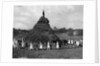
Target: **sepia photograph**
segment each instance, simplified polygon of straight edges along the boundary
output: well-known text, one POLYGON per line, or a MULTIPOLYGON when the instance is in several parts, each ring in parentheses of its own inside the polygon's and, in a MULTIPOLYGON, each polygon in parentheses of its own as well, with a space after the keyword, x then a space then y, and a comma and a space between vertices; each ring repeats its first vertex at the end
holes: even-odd
POLYGON ((12 48, 12 58, 15 59, 19 58, 20 59, 83 59, 83 29, 84 31, 83 26, 84 5, 27 5, 15 5, 13 11, 13 36, 12 43, 13 41, 12 48))

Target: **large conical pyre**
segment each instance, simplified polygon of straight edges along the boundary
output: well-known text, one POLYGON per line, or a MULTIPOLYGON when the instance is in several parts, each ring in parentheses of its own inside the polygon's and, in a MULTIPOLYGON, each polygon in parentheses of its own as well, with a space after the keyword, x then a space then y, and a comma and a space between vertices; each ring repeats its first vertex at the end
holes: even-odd
POLYGON ((45 13, 43 10, 43 14, 33 28, 25 38, 25 41, 32 42, 48 42, 48 41, 50 42, 55 41, 60 39, 54 34, 54 33, 51 27, 50 28, 49 20, 45 17, 45 13))

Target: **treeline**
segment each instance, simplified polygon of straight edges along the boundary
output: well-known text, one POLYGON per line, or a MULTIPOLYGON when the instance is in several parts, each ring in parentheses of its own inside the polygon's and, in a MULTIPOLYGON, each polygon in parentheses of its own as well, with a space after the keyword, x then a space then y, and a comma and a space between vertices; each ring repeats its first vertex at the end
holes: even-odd
MULTIPOLYGON (((53 32, 57 34, 60 33, 58 34, 65 33, 70 36, 83 36, 83 29, 74 29, 70 28, 68 29, 64 28, 56 29, 58 28, 54 29, 53 28, 53 32)), ((24 35, 29 33, 30 31, 31 30, 27 30, 17 29, 13 28, 13 36, 16 36, 20 34, 24 35)))
POLYGON ((83 36, 83 29, 74 29, 70 28, 68 29, 64 28, 60 28, 60 29, 55 28, 52 30, 56 33, 66 33, 70 36, 83 36))
POLYGON ((20 34, 24 35, 29 33, 29 30, 27 30, 17 29, 13 28, 13 37, 18 36, 20 34))

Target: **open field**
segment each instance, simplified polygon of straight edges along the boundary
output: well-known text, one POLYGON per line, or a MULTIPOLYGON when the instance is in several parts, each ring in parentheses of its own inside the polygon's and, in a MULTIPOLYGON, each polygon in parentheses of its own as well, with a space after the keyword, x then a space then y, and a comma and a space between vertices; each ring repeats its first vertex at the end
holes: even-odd
POLYGON ((41 59, 40 58, 44 59, 48 58, 46 59, 82 59, 83 53, 82 55, 83 51, 82 49, 84 48, 80 47, 78 48, 64 49, 59 49, 45 50, 34 50, 20 49, 14 49, 13 52, 13 58, 27 58, 34 59, 32 58, 39 59, 37 58, 41 59))

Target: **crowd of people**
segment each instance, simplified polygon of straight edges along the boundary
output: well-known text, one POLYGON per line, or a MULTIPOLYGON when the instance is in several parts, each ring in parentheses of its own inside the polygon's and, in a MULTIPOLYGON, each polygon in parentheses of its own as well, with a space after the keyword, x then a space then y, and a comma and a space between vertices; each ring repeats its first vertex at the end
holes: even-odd
POLYGON ((25 48, 26 50, 26 48, 30 50, 35 49, 33 50, 44 49, 60 49, 64 47, 69 46, 71 48, 82 47, 83 45, 83 40, 79 39, 81 40, 57 40, 45 42, 37 41, 39 42, 25 42, 23 39, 21 40, 14 39, 13 42, 13 48, 25 48))

